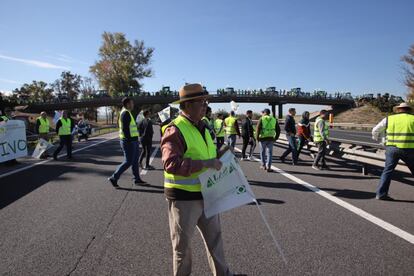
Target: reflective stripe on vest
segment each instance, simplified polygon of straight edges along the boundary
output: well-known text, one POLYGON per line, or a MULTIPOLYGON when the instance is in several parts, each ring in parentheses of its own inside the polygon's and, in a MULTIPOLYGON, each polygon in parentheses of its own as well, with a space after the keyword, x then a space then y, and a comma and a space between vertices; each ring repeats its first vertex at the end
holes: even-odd
POLYGON ((216 135, 216 137, 223 137, 225 136, 225 132, 223 124, 223 120, 221 119, 216 119, 214 122, 214 128, 216 135))
POLYGON ((46 119, 44 119, 41 117, 36 118, 38 119, 40 123, 38 132, 41 134, 48 133, 50 128, 49 121, 46 117, 46 119))
POLYGON ((277 121, 276 120, 273 116, 265 115, 261 117, 261 130, 259 136, 259 138, 269 138, 269 137, 273 138, 276 136, 276 132, 275 127, 277 121))
POLYGON ((387 118, 386 143, 387 146, 395 146, 399 148, 414 148, 414 115, 405 113, 398 114, 392 115, 387 118))
POLYGON ((237 134, 237 132, 235 128, 235 123, 237 119, 236 117, 230 116, 225 119, 225 123, 226 127, 225 126, 225 131, 227 135, 237 134))
POLYGON ((137 128, 136 122, 132 115, 130 111, 124 108, 123 108, 120 113, 118 121, 119 127, 119 135, 120 139, 125 139, 125 135, 123 131, 122 119, 121 121, 121 119, 124 112, 128 112, 130 116, 130 126, 129 124, 130 137, 138 137, 139 135, 137 128))
POLYGON ((314 129, 314 142, 316 143, 324 141, 324 138, 321 136, 319 127, 319 123, 320 121, 324 121, 324 128, 323 132, 324 132, 326 138, 330 137, 329 136, 329 125, 327 121, 322 119, 321 117, 318 117, 315 122, 314 129))
MULTIPOLYGON (((172 122, 178 129, 184 138, 186 145, 186 149, 183 158, 189 158, 193 160, 206 160, 216 158, 216 148, 206 128, 204 133, 205 141, 198 129, 190 122, 185 117, 180 115, 172 122)), ((168 173, 164 170, 164 187, 178 189, 190 192, 201 192, 201 185, 198 176, 208 169, 205 168, 186 177, 168 173)))
POLYGON ((68 118, 66 119, 62 117, 61 119, 60 117, 61 124, 62 124, 58 131, 58 135, 61 136, 67 135, 71 135, 71 120, 68 118))

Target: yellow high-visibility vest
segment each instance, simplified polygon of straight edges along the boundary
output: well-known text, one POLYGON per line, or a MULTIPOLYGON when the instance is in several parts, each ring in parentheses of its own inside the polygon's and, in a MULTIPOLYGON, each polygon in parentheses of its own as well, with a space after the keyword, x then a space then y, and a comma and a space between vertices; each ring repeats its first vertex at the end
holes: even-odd
POLYGON ((259 134, 259 138, 275 138, 276 134, 276 128, 275 128, 277 120, 272 116, 268 115, 265 115, 260 118, 261 122, 261 130, 259 134))
POLYGON ((237 118, 232 116, 230 116, 225 119, 225 123, 226 127, 225 126, 225 131, 227 135, 237 134, 237 132, 235 128, 235 123, 237 120, 237 118))
POLYGON ((328 121, 324 120, 320 117, 318 117, 315 122, 314 129, 314 138, 313 138, 315 143, 321 142, 325 140, 324 139, 321 135, 319 127, 319 123, 320 121, 324 121, 324 127, 323 131, 324 133, 326 138, 330 137, 329 136, 329 125, 328 121))
POLYGON ((214 128, 216 135, 216 137, 221 138, 219 137, 224 137, 225 135, 225 130, 223 124, 223 120, 221 119, 216 119, 214 122, 214 128))
POLYGON ((38 119, 40 123, 39 130, 38 130, 40 134, 44 134, 49 132, 50 126, 49 120, 46 118, 47 119, 43 119, 41 116, 36 119, 38 119))
POLYGON ((405 113, 401 113, 392 115, 387 118, 386 141, 386 146, 395 146, 399 148, 414 148, 414 115, 405 113))
MULTIPOLYGON (((186 144, 186 150, 183 157, 192 159, 193 160, 209 160, 217 157, 216 147, 206 128, 204 134, 205 140, 202 136, 199 130, 189 121, 185 117, 180 115, 175 120, 174 118, 173 123, 178 129, 183 136, 186 144)), ((164 172, 164 187, 178 189, 190 192, 201 192, 201 184, 198 176, 208 169, 204 168, 203 169, 188 176, 183 176, 171 174, 165 171, 164 172)))
POLYGON ((121 119, 124 112, 128 112, 131 118, 129 128, 131 137, 138 137, 139 135, 136 122, 130 111, 124 108, 123 108, 120 113, 118 121, 119 127, 119 135, 120 139, 125 139, 125 135, 123 131, 122 119, 121 119))
POLYGON ((164 135, 166 128, 170 125, 168 124, 167 124, 161 127, 161 134, 164 135))
POLYGON ((71 135, 71 119, 69 118, 64 119, 66 118, 61 117, 59 120, 60 120, 62 125, 61 126, 58 131, 58 135, 60 136, 71 135))

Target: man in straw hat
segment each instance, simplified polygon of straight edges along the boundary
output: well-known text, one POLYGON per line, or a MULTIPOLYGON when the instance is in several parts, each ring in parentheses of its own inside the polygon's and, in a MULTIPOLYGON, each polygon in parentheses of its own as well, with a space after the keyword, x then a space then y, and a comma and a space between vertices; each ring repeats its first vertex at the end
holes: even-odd
POLYGON ((385 118, 376 126, 372 130, 373 139, 377 140, 380 133, 384 133, 386 136, 386 157, 385 164, 376 193, 376 198, 380 200, 393 200, 388 195, 390 185, 393 172, 400 159, 404 161, 414 176, 414 115, 411 113, 412 109, 407 103, 402 103, 396 107, 396 113, 385 118))
POLYGON ((196 226, 202 235, 208 252, 208 259, 210 267, 214 275, 232 275, 224 258, 223 245, 221 233, 220 219, 218 215, 206 219, 203 209, 203 199, 201 191, 201 186, 198 176, 209 168, 219 170, 223 165, 217 157, 216 147, 207 127, 202 121, 207 105, 208 92, 199 84, 187 84, 179 90, 179 101, 175 102, 180 104, 181 114, 169 124, 165 131, 161 141, 162 158, 164 170, 164 189, 169 205, 169 218, 170 232, 173 250, 173 275, 191 275, 192 260, 190 244, 196 226))

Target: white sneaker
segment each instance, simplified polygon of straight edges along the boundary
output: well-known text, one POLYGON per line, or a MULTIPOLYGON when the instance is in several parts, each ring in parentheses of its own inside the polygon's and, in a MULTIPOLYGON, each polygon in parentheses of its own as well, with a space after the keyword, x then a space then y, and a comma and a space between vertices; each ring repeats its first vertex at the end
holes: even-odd
POLYGON ((240 158, 241 161, 245 161, 246 159, 242 157, 243 158, 240 158))
POLYGON ((251 161, 249 160, 252 160, 252 158, 253 157, 249 156, 248 155, 247 160, 251 161))
POLYGON ((312 169, 320 171, 321 169, 318 167, 314 165, 312 165, 312 169))

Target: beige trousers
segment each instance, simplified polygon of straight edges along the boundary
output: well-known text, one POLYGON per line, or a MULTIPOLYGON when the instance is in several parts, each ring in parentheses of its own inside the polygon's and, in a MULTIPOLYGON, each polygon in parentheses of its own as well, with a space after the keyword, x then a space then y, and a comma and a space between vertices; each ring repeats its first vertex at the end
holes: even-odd
POLYGON ((185 201, 179 200, 168 200, 169 204, 169 218, 170 232, 173 250, 173 271, 175 276, 186 276, 191 274, 192 261, 191 250, 191 241, 195 228, 197 227, 203 238, 207 251, 209 265, 214 275, 221 276, 227 276, 232 275, 230 272, 224 257, 223 244, 221 233, 221 229, 219 216, 217 215, 207 219, 204 214, 203 207, 203 200, 197 200, 185 201))

